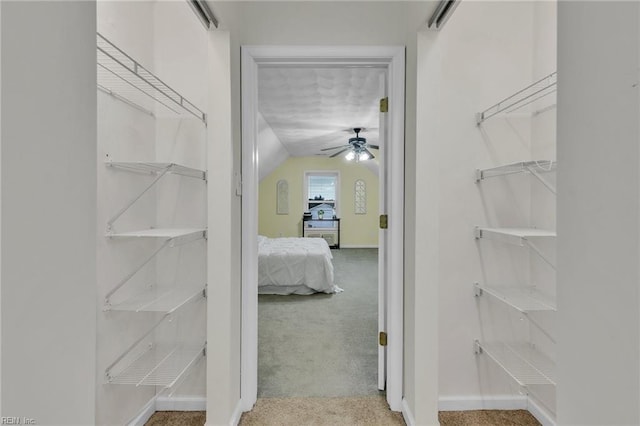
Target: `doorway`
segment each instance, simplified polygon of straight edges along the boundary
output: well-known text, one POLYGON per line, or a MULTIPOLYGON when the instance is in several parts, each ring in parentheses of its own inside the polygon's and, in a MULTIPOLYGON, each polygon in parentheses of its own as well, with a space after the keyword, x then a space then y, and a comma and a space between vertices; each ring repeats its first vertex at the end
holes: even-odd
POLYGON ((257 294, 258 270, 257 247, 258 225, 258 167, 257 144, 258 98, 258 71, 261 66, 267 66, 291 64, 329 66, 386 67, 388 78, 388 114, 386 162, 387 170, 381 177, 381 185, 386 185, 388 197, 387 204, 388 228, 381 232, 385 255, 381 256, 383 272, 380 278, 380 309, 379 313, 380 331, 386 332, 388 346, 381 348, 380 369, 386 380, 386 390, 387 400, 392 410, 400 411, 402 398, 403 274, 404 136, 404 76, 405 56, 404 47, 379 47, 373 46, 343 47, 307 47, 255 46, 242 48, 242 126, 243 166, 242 231, 242 308, 241 397, 243 410, 250 410, 257 399, 258 334, 258 299, 257 294))

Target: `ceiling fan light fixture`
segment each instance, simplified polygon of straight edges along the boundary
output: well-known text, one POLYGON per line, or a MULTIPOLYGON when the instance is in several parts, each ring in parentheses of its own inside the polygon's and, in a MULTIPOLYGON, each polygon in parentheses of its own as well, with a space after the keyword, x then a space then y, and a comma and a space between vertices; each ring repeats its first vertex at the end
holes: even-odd
POLYGON ((356 157, 355 151, 351 150, 345 155, 345 159, 348 161, 353 161, 356 157))
POLYGON ((360 161, 365 161, 370 159, 370 155, 366 152, 361 152, 360 154, 359 152, 358 159, 360 161))

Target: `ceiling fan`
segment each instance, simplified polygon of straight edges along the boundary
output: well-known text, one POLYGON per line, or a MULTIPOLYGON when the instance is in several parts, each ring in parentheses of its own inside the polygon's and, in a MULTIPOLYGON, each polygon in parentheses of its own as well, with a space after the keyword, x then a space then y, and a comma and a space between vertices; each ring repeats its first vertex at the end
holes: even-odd
POLYGON ((375 149, 379 149, 379 145, 368 144, 365 138, 359 136, 359 133, 365 129, 361 128, 352 128, 356 135, 356 136, 349 139, 347 144, 328 148, 321 149, 321 151, 328 151, 336 149, 341 149, 329 156, 333 158, 347 151, 348 151, 344 158, 349 161, 355 160, 356 162, 369 160, 376 157, 367 148, 375 149))

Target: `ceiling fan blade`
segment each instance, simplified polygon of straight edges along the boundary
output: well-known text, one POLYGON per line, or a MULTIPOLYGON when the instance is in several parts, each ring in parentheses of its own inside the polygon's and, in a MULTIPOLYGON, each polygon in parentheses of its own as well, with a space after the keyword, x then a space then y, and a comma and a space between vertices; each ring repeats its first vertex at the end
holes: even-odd
POLYGON ((367 148, 378 149, 379 151, 379 148, 380 150, 379 145, 371 144, 367 144, 367 148))
POLYGON ((350 149, 350 147, 347 147, 342 150, 335 153, 331 155, 330 154, 330 158, 333 158, 337 156, 350 149))
POLYGON ((341 145, 339 146, 332 147, 328 148, 324 148, 320 150, 322 151, 326 151, 335 149, 342 148, 350 147, 350 145, 341 145))
POLYGON ((370 156, 369 160, 374 159, 375 157, 369 150, 365 148, 364 151, 370 156))

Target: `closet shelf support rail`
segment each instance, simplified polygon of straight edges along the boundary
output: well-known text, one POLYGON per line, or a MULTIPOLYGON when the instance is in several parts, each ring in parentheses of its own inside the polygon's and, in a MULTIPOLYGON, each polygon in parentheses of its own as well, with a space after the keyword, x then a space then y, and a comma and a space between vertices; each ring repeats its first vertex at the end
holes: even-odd
POLYGON ((514 94, 506 98, 483 111, 476 114, 476 123, 479 125, 488 119, 501 113, 512 112, 532 103, 556 91, 557 83, 557 73, 554 72, 549 75, 537 81, 514 94))
POLYGON ((108 167, 119 168, 130 171, 148 173, 156 175, 155 179, 134 197, 107 221, 107 233, 111 233, 115 222, 130 208, 146 193, 155 186, 158 181, 167 174, 174 174, 202 179, 206 182, 207 178, 207 173, 203 171, 187 168, 174 163, 154 163, 112 162, 108 161, 106 164, 108 167))
POLYGON ((513 163, 485 169, 476 169, 476 183, 477 183, 485 179, 496 177, 522 173, 530 173, 555 195, 556 194, 556 190, 555 186, 544 178, 541 173, 555 172, 557 168, 557 161, 549 160, 533 160, 513 163))
MULTIPOLYGON (((206 114, 178 92, 168 85, 101 34, 97 32, 97 44, 98 66, 123 82, 128 86, 136 89, 172 111, 177 112, 170 106, 172 105, 187 113, 196 117, 206 125, 206 114)), ((112 91, 106 84, 100 84, 106 89, 112 91)))
POLYGON ((175 247, 179 245, 185 244, 205 238, 206 238, 206 232, 191 234, 184 237, 167 238, 161 245, 139 264, 128 274, 117 283, 105 296, 105 311, 110 309, 111 304, 111 297, 146 265, 155 258, 158 253, 167 247, 175 247))

